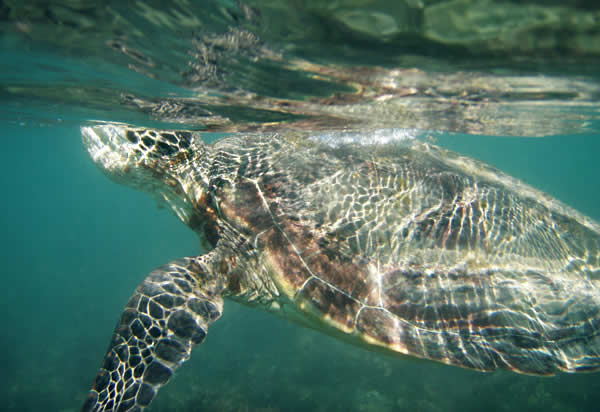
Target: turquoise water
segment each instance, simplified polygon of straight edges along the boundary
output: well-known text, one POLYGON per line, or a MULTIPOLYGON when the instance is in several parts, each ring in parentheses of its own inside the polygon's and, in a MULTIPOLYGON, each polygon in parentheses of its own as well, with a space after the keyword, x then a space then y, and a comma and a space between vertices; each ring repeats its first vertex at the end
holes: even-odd
MULTIPOLYGON (((156 27, 172 27, 156 16, 176 17, 172 7, 146 4, 158 26, 142 25, 142 14, 117 7, 97 8, 75 1, 68 7, 49 7, 46 25, 39 21, 46 15, 3 3, 0 108, 2 155, 0 166, 2 246, 0 250, 4 296, 0 301, 3 325, 0 337, 0 411, 78 411, 96 374, 122 306, 148 271, 175 258, 201 253, 195 236, 165 209, 159 209, 149 196, 109 182, 94 166, 81 146, 79 126, 94 120, 117 121, 161 127, 187 127, 212 133, 309 127, 318 131, 354 116, 373 126, 425 127, 439 144, 485 161, 554 196, 600 222, 598 91, 594 69, 595 51, 560 49, 576 63, 567 70, 537 62, 553 57, 549 50, 522 65, 504 64, 496 71, 494 62, 518 53, 506 46, 505 55, 493 58, 480 50, 482 42, 445 48, 432 40, 417 38, 394 60, 389 56, 395 37, 356 21, 348 7, 333 11, 294 9, 294 14, 311 28, 328 27, 327 22, 335 21, 343 36, 314 31, 302 38, 298 26, 267 25, 286 7, 266 7, 277 2, 249 2, 257 10, 264 6, 260 23, 232 1, 190 6, 176 1, 177 11, 202 20, 204 33, 227 33, 234 21, 249 20, 243 27, 261 36, 261 52, 236 49, 214 59, 224 74, 201 80, 201 69, 190 67, 190 50, 201 50, 190 28, 186 39, 173 40, 185 27, 155 34, 156 27), (342 81, 341 71, 323 73, 335 63, 350 63, 359 57, 361 67, 380 70, 417 67, 433 75, 425 80, 437 84, 434 94, 419 91, 409 106, 382 106, 410 87, 400 80, 420 81, 408 72, 396 80, 396 89, 370 82, 371 94, 356 94, 356 81, 367 83, 361 76, 342 81), (515 83, 523 74, 534 93, 517 88, 493 90, 475 82, 466 87, 465 79, 508 71, 515 83), (446 59, 448 74, 462 73, 469 64, 455 57, 467 56, 479 74, 454 79, 432 69, 446 59), (136 23, 145 36, 138 36, 114 16, 136 23), (287 60, 267 59, 271 49, 280 52, 287 60), (245 18, 230 18, 221 10, 229 8, 245 18), (461 106, 479 110, 473 119, 461 106), (241 70, 258 60, 256 72, 241 70), (442 48, 450 55, 431 59, 442 48), (480 107, 480 99, 488 99, 492 106, 480 107), (386 37, 380 44, 372 40, 375 35, 386 37), (306 60, 292 65, 290 56, 306 60), (222 11, 202 14, 195 9, 222 11), (263 97, 248 99, 245 92, 263 97), (326 46, 337 52, 328 56, 326 46), (321 66, 308 68, 307 61, 321 66), (116 26, 100 25, 107 20, 116 26)), ((503 371, 484 374, 417 360, 388 357, 349 346, 311 330, 303 329, 267 314, 226 301, 223 318, 212 326, 207 339, 154 400, 150 411, 594 411, 600 403, 600 374, 559 375, 547 378, 525 376, 503 371)), ((584 18, 585 6, 573 10, 584 18)))
MULTIPOLYGON (((2 163, 3 211, 1 217, 4 236, 2 254, 5 297, 1 300, 4 325, 0 343, 3 369, 0 398, 4 400, 3 411, 76 410, 82 402, 104 354, 112 329, 124 303, 142 278, 155 266, 198 250, 196 238, 165 209, 158 209, 147 195, 110 183, 88 160, 79 141, 79 130, 75 127, 31 127, 5 124, 3 128, 3 152, 7 155, 2 163)), ((549 378, 530 377, 506 372, 483 374, 427 362, 387 357, 351 347, 310 330, 303 329, 262 312, 227 302, 223 318, 212 326, 207 339, 156 398, 151 411, 222 410, 323 410, 387 411, 398 410, 442 411, 447 410, 550 410, 571 411, 594 410, 600 400, 600 374, 562 375, 549 378)), ((600 148, 599 135, 560 136, 533 140, 514 138, 486 138, 459 135, 440 137, 444 144, 486 160, 563 200, 599 221, 600 186, 596 158, 600 148)))

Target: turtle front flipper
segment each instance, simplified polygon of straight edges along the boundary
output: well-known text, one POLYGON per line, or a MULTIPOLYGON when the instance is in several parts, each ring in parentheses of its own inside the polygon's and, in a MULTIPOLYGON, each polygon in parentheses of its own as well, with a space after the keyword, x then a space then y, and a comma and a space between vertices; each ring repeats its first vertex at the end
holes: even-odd
POLYGON ((189 358, 192 348, 204 340, 208 326, 222 315, 223 301, 221 295, 223 284, 219 277, 212 269, 211 254, 200 257, 184 258, 155 269, 138 287, 122 313, 102 365, 82 411, 138 411, 149 405, 160 387, 167 383, 176 368, 189 358))

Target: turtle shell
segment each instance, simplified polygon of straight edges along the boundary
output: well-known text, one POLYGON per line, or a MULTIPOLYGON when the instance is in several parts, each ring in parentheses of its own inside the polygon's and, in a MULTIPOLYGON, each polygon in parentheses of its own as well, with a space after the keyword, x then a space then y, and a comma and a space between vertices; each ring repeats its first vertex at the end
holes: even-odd
POLYGON ((598 225, 544 194, 484 164, 420 141, 366 145, 362 141, 339 144, 276 137, 228 138, 214 144, 215 162, 210 177, 220 218, 251 244, 257 261, 255 277, 267 275, 276 286, 281 313, 294 320, 364 345, 479 370, 503 368, 525 373, 551 374, 558 370, 570 371, 596 369, 600 363, 600 340, 598 336, 600 299, 598 291, 600 240, 598 225))

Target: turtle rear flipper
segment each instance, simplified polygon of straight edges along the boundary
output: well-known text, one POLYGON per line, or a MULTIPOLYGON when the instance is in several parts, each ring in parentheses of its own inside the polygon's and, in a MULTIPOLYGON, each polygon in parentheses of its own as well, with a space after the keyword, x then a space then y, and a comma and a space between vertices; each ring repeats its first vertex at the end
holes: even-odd
POLYGON ((135 293, 126 306, 118 323, 102 365, 82 411, 138 411, 149 405, 160 387, 167 383, 176 368, 189 358, 192 348, 204 340, 208 326, 222 314, 223 302, 221 295, 223 288, 219 278, 212 269, 211 254, 200 257, 184 258, 155 269, 137 288, 135 293))

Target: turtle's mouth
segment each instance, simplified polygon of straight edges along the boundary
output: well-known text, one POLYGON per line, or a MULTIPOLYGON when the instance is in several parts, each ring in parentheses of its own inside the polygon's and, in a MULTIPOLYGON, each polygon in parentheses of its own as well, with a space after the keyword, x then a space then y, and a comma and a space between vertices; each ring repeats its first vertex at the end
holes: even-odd
POLYGON ((123 174, 130 167, 133 160, 132 156, 131 143, 127 140, 125 130, 122 126, 116 125, 100 125, 102 126, 85 127, 81 127, 82 138, 84 145, 95 164, 103 171, 111 177, 116 177, 123 174))
POLYGON ((149 159, 140 149, 140 139, 134 129, 118 124, 105 124, 105 125, 81 127, 83 143, 94 163, 114 182, 148 192, 162 204, 166 204, 186 225, 190 219, 190 205, 185 199, 185 192, 181 185, 180 181, 167 170, 162 168, 156 158, 149 159))

